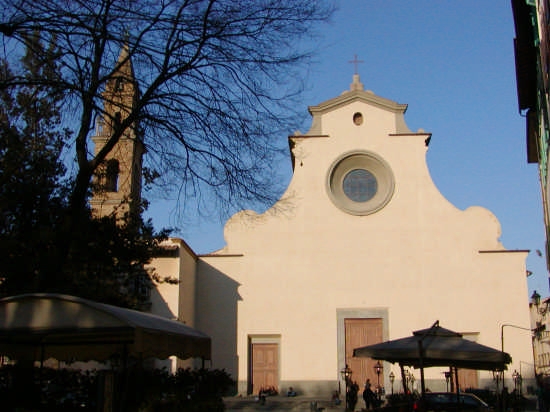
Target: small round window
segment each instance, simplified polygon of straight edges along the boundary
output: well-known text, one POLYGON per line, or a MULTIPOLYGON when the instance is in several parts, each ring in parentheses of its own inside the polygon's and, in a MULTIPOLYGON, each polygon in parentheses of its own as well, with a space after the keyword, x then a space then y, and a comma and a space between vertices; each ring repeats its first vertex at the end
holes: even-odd
POLYGON ((394 181, 393 174, 388 164, 380 157, 372 152, 362 151, 354 151, 343 155, 333 162, 328 172, 327 179, 327 192, 333 203, 342 210, 353 215, 368 215, 376 212, 384 207, 391 199, 394 189, 394 181))
POLYGON ((367 170, 363 169, 354 169, 346 174, 343 181, 343 190, 346 196, 353 201, 358 202, 364 202, 368 201, 374 197, 377 191, 377 181, 375 176, 367 170))

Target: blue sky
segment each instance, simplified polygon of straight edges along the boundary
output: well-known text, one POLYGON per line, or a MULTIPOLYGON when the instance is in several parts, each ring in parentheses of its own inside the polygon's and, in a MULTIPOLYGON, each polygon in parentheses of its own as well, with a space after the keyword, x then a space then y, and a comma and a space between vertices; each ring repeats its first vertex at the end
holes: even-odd
MULTIPOLYGON (((334 97, 349 88, 354 70, 351 61, 355 54, 364 62, 357 67, 365 88, 379 95, 409 106, 404 118, 413 132, 420 128, 432 133, 427 159, 432 178, 443 195, 460 210, 475 205, 483 206, 495 214, 502 226, 502 242, 507 249, 530 249, 526 268, 534 273, 528 280, 530 293, 535 289, 543 296, 549 295, 548 278, 544 257, 539 257, 535 250, 544 251, 544 228, 537 165, 526 162, 525 120, 518 111, 513 47, 514 29, 510 0, 342 0, 332 22, 323 27, 318 53, 307 77, 308 88, 303 97, 303 106, 296 107, 297 112, 307 113, 307 107, 334 97)), ((191 220, 177 235, 183 238, 196 253, 207 253, 224 246, 223 225, 219 220, 191 220)), ((167 211, 172 205, 153 200, 149 213, 157 227, 174 225, 167 211)), ((309 129, 309 120, 298 128, 304 132, 309 129)))

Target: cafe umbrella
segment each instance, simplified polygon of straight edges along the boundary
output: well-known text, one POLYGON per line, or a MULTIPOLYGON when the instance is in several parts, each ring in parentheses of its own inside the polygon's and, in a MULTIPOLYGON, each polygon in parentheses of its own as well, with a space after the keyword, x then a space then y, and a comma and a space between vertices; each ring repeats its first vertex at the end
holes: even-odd
POLYGON ((425 392, 424 375, 424 367, 440 367, 447 366, 457 368, 482 370, 501 371, 506 369, 507 364, 511 363, 511 358, 508 353, 465 339, 462 334, 443 328, 437 320, 430 328, 414 331, 412 336, 388 341, 354 349, 353 357, 367 357, 399 364, 403 373, 403 366, 411 366, 420 369, 422 396, 425 392))

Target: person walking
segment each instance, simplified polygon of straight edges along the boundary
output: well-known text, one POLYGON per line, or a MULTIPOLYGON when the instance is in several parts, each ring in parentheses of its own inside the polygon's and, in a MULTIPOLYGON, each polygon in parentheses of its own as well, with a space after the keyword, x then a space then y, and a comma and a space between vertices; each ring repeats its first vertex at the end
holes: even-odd
POLYGON ((348 407, 351 412, 355 411, 355 407, 357 403, 358 399, 359 385, 354 381, 349 388, 348 397, 348 407))
POLYGON ((365 385, 362 396, 365 403, 365 407, 367 410, 371 409, 371 406, 374 407, 374 393, 371 388, 371 386, 370 379, 366 379, 365 385))

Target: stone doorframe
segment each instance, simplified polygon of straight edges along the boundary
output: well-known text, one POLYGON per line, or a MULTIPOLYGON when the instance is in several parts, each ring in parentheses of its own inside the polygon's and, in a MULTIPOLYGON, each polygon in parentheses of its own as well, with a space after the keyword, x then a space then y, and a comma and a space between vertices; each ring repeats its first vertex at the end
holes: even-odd
POLYGON ((349 309, 337 309, 337 352, 338 360, 337 381, 344 385, 340 372, 345 366, 345 319, 350 318, 382 318, 382 331, 383 341, 389 340, 389 312, 388 308, 351 308, 349 309))
POLYGON ((273 334, 252 334, 254 335, 249 335, 248 339, 247 358, 248 356, 247 365, 247 394, 252 394, 253 392, 252 382, 253 378, 252 349, 253 345, 260 343, 276 344, 278 348, 278 378, 280 381, 280 367, 281 335, 273 334))

